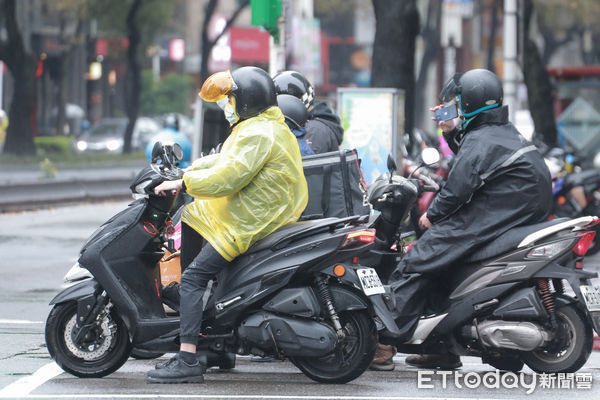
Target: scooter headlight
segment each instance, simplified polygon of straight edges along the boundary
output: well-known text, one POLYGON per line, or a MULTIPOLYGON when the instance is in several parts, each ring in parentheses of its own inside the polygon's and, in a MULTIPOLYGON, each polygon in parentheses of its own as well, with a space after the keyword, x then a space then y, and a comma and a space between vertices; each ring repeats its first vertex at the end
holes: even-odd
POLYGON ((68 283, 69 282, 73 282, 92 277, 91 273, 86 269, 81 267, 81 266, 77 261, 69 270, 64 277, 64 281, 68 283))

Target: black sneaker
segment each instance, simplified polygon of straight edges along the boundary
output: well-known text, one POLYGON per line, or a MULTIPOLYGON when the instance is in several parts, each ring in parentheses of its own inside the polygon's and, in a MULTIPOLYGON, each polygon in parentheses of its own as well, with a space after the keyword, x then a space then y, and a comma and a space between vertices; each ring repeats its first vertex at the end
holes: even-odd
MULTIPOLYGON (((203 373, 209 368, 214 367, 218 367, 222 370, 229 370, 235 368, 236 359, 236 355, 233 353, 223 353, 205 352, 200 353, 196 353, 197 357, 200 362, 204 367, 203 373)), ((160 369, 164 368, 170 364, 178 356, 178 352, 176 355, 169 359, 158 363, 155 365, 155 369, 160 369)))
POLYGON ((159 363, 164 365, 160 368, 152 370, 147 373, 147 382, 152 383, 203 383, 204 381, 203 373, 205 369, 205 365, 198 360, 195 364, 191 365, 187 364, 176 355, 164 363, 159 363))

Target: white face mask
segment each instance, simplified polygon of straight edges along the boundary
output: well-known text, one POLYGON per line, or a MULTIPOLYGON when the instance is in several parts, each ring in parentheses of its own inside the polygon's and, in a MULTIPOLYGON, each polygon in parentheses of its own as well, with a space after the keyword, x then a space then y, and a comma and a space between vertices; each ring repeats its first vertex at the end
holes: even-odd
POLYGON ((223 110, 226 120, 232 125, 236 123, 238 119, 237 115, 235 114, 235 110, 233 105, 229 101, 228 97, 225 98, 220 100, 216 102, 219 107, 223 110))

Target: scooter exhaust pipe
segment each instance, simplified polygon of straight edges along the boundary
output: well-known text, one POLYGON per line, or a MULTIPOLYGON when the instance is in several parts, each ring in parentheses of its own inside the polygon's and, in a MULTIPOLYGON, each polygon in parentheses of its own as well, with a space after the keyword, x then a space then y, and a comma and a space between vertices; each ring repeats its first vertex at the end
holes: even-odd
POLYGON ((480 340, 482 344, 488 347, 504 348, 525 351, 530 351, 534 350, 550 340, 550 334, 532 322, 492 321, 484 321, 472 327, 471 332, 474 338, 480 340))

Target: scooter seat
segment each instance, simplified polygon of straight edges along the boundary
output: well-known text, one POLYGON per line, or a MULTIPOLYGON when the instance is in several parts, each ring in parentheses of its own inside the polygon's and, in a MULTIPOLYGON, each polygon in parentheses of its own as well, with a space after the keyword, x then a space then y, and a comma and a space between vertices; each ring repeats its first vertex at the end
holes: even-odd
POLYGON ((559 218, 532 225, 528 225, 516 227, 509 230, 469 255, 464 262, 469 263, 475 263, 492 258, 501 254, 517 248, 519 244, 524 238, 533 233, 540 230, 569 220, 569 218, 559 218))
POLYGON ((337 218, 325 218, 323 219, 309 220, 287 224, 277 230, 265 238, 261 239, 251 246, 245 254, 253 253, 270 248, 274 246, 288 238, 321 228, 326 229, 334 223, 341 221, 337 218))

